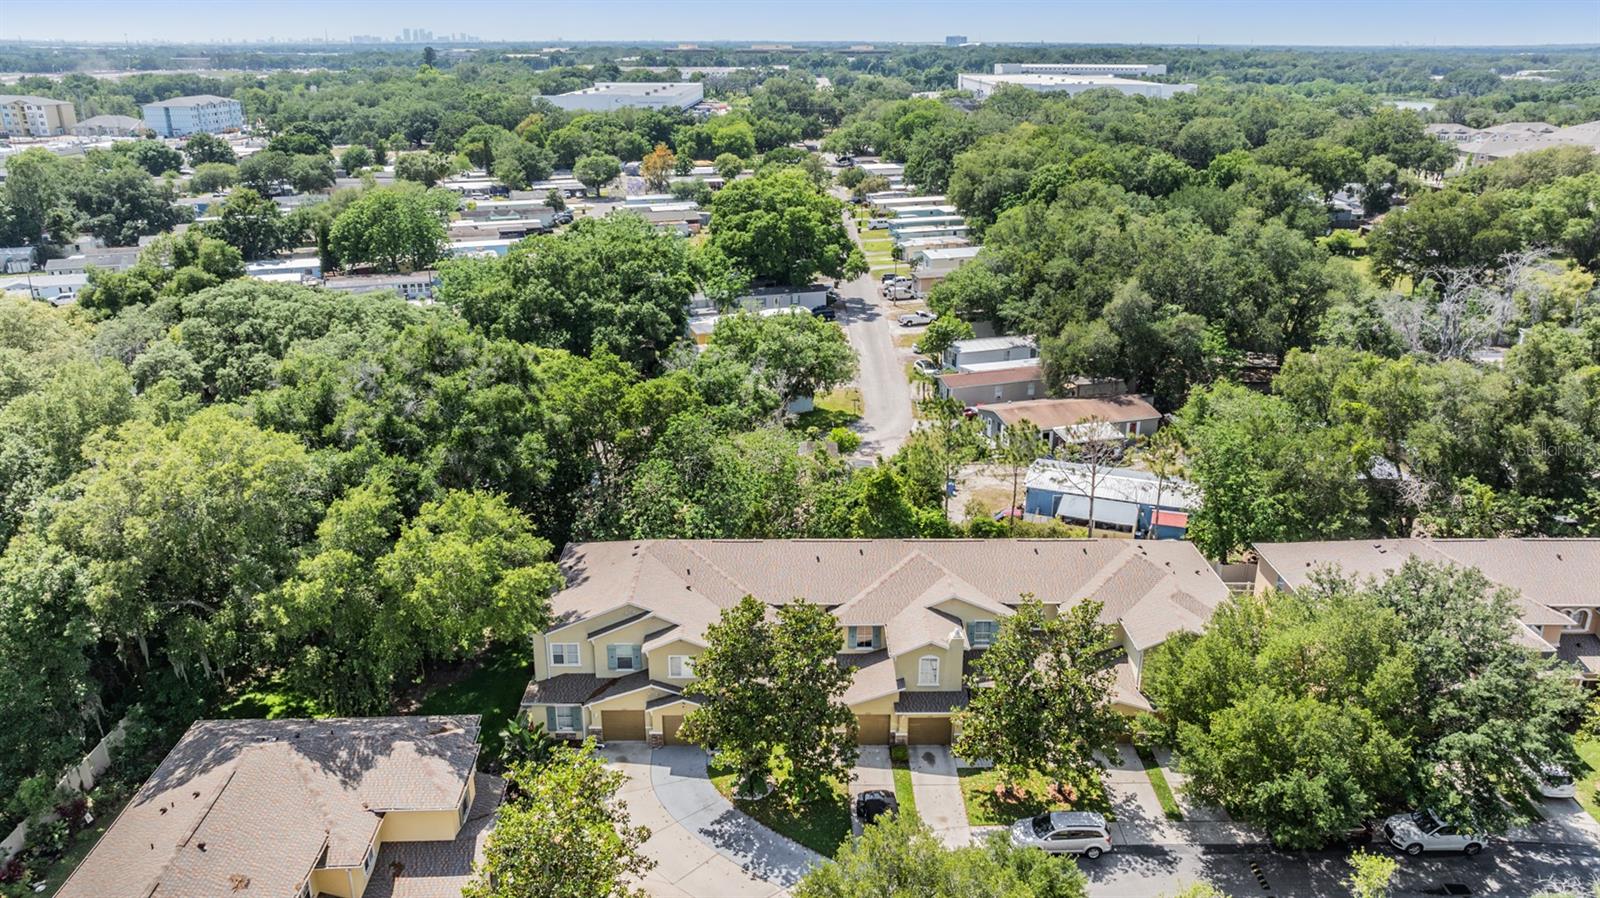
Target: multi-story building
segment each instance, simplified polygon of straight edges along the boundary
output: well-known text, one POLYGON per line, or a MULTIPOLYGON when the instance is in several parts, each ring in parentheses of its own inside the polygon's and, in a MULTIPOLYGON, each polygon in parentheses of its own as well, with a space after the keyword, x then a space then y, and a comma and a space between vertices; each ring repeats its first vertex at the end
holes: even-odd
POLYGON ((675 540, 584 543, 569 546, 561 562, 568 586, 552 597, 553 624, 535 638, 534 676, 522 700, 522 713, 554 734, 674 744, 685 714, 701 701, 695 694, 694 658, 706 647, 706 628, 747 595, 774 606, 801 599, 827 606, 839 621, 843 648, 837 662, 854 670, 854 680, 842 700, 856 713, 861 744, 939 744, 951 742, 969 694, 968 664, 994 640, 1000 622, 1027 595, 1034 595, 1053 611, 1090 599, 1104 603, 1099 619, 1115 628, 1124 654, 1108 662, 1116 671, 1115 707, 1130 714, 1150 707, 1137 688, 1144 653, 1180 630, 1198 631, 1229 591, 1191 543, 1114 540, 882 540, 675 540))
POLYGON ((0 129, 13 136, 44 137, 67 134, 77 122, 74 106, 71 102, 30 95, 0 95, 0 129))
POLYGON ((59 898, 157 895, 166 898, 213 898, 242 895, 257 898, 307 898, 318 895, 360 898, 460 894, 481 854, 503 792, 502 780, 477 772, 479 717, 471 715, 303 720, 204 720, 194 723, 58 891, 59 898))
POLYGON ((238 100, 208 95, 197 95, 170 99, 142 105, 144 124, 162 137, 173 138, 202 132, 214 134, 242 129, 244 122, 242 107, 238 100))
POLYGON ((643 108, 687 110, 704 100, 704 86, 699 82, 598 82, 590 87, 558 95, 533 98, 547 100, 560 108, 573 111, 598 112, 626 108, 643 108))

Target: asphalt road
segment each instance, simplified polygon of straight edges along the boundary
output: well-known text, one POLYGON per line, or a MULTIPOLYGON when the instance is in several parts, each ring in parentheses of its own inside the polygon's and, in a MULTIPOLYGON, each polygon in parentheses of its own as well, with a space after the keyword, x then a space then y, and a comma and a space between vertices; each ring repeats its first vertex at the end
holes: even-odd
MULTIPOLYGON (((859 360, 857 384, 862 396, 862 417, 853 428, 864 440, 856 455, 867 460, 890 456, 903 442, 913 427, 912 394, 904 363, 893 343, 892 336, 895 330, 892 305, 879 297, 877 280, 869 274, 841 285, 839 289, 846 302, 846 309, 839 319, 859 360)), ((854 239, 858 237, 855 226, 846 211, 846 225, 854 239)))
MULTIPOLYGON (((1346 898, 1352 893, 1342 882, 1350 872, 1343 852, 1280 852, 1260 847, 1224 847, 1141 846, 1121 848, 1094 861, 1080 860, 1080 866, 1090 878, 1090 898, 1158 898, 1203 879, 1234 898, 1346 898)), ((1476 858, 1445 854, 1408 858, 1376 846, 1372 850, 1393 853, 1401 863, 1390 898, 1422 898, 1426 896, 1501 896, 1525 898, 1550 889, 1574 889, 1581 895, 1600 875, 1600 854, 1589 844, 1494 843, 1476 858)))

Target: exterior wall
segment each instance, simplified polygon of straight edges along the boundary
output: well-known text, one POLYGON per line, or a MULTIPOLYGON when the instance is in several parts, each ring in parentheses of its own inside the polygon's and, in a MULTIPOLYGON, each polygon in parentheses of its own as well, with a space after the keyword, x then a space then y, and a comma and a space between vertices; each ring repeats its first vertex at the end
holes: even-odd
POLYGON ((201 132, 214 133, 243 128, 242 107, 236 100, 225 100, 221 102, 210 102, 176 106, 155 104, 149 104, 142 107, 142 113, 145 125, 164 137, 177 137, 201 132))
POLYGON ((678 640, 646 653, 646 665, 652 679, 683 687, 694 681, 694 677, 677 678, 670 676, 669 657, 677 655, 695 657, 702 651, 700 647, 683 640, 678 640))
POLYGON ((851 706, 850 710, 858 715, 893 714, 898 695, 892 692, 890 695, 874 699, 851 706))
MULTIPOLYGON (((664 625, 658 618, 647 617, 619 629, 601 634, 591 641, 591 650, 595 675, 604 678, 615 678, 629 675, 637 671, 631 670, 609 670, 607 664, 607 646, 612 645, 624 646, 642 645, 646 634, 661 629, 664 625)), ((643 658, 646 670, 650 670, 648 655, 643 658)), ((598 629, 598 626, 590 626, 588 630, 598 629)), ((562 668, 562 672, 570 672, 570 669, 562 668)))
POLYGON ((0 128, 11 134, 35 137, 55 136, 64 134, 77 123, 74 106, 68 101, 55 101, 48 103, 34 103, 19 99, 0 105, 0 128))
POLYGON ((388 812, 379 833, 380 842, 441 841, 453 840, 459 832, 460 818, 456 810, 388 812))
POLYGON ((643 688, 621 695, 592 701, 587 707, 590 714, 590 726, 599 726, 602 722, 601 712, 610 711, 644 711, 649 700, 654 697, 655 690, 643 688))
POLYGON ((873 626, 872 628, 875 632, 875 646, 869 649, 857 648, 850 639, 850 629, 856 629, 858 637, 863 626, 849 627, 840 627, 841 637, 843 643, 842 652, 848 654, 863 654, 885 648, 887 638, 885 628, 881 626, 873 626))
POLYGON ((952 691, 962 688, 964 673, 962 668, 963 654, 959 643, 948 650, 931 645, 912 650, 894 658, 896 676, 905 682, 904 691, 952 691), (940 657, 940 682, 936 685, 927 686, 919 685, 918 678, 919 659, 926 656, 940 657))
POLYGON ((1265 559, 1259 559, 1258 563, 1254 589, 1255 593, 1259 595, 1276 588, 1279 578, 1278 574, 1265 559))
MULTIPOLYGON (((532 640, 536 652, 535 665, 536 679, 547 679, 552 676, 567 673, 596 673, 593 647, 587 637, 587 633, 637 613, 639 609, 626 607, 613 610, 554 632, 536 634, 532 640), (550 667, 549 642, 578 643, 581 665, 574 667, 550 667)), ((604 668, 604 657, 602 653, 600 666, 604 668)))
POLYGON ((1024 360, 1036 357, 1038 353, 1036 348, 1025 343, 998 349, 976 350, 963 352, 953 345, 946 353, 945 362, 949 367, 958 368, 969 365, 1003 361, 1024 360))
MULTIPOLYGON (((368 872, 358 866, 357 868, 324 868, 313 871, 311 879, 314 895, 319 892, 344 898, 361 898, 370 878, 368 872)), ((375 853, 381 847, 381 837, 373 849, 375 853)))
POLYGON ((942 382, 939 386, 940 395, 947 398, 953 398, 967 405, 978 405, 1005 402, 1021 401, 1029 399, 1044 398, 1043 380, 1035 379, 1010 383, 947 389, 942 382), (997 387, 1001 395, 996 396, 997 387))
MULTIPOLYGON (((567 737, 572 736, 582 737, 591 726, 598 727, 600 719, 597 713, 591 713, 587 707, 579 705, 579 728, 573 732, 548 733, 553 736, 567 737)), ((526 715, 526 721, 529 725, 536 724, 547 729, 548 709, 553 706, 545 704, 526 705, 522 710, 526 715)))

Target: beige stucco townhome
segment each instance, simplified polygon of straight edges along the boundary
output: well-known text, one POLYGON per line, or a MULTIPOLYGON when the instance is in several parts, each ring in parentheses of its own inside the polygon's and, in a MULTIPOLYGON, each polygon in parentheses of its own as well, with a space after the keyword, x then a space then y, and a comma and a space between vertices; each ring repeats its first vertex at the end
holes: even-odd
POLYGON ((862 744, 950 743, 968 696, 967 668, 1025 594, 1036 596, 1052 610, 1091 598, 1104 604, 1101 619, 1115 628, 1124 654, 1116 663, 1116 706, 1129 714, 1150 707, 1137 688, 1144 653, 1178 631, 1200 629, 1228 590, 1192 545, 1181 541, 1077 540, 885 540, 660 540, 573 544, 560 560, 568 585, 553 597, 554 624, 535 638, 535 671, 521 704, 525 715, 557 735, 674 744, 684 717, 697 704, 693 660, 705 647, 705 628, 747 594, 775 606, 801 598, 827 607, 839 619, 843 649, 838 661, 855 671, 844 700, 856 714, 862 744))

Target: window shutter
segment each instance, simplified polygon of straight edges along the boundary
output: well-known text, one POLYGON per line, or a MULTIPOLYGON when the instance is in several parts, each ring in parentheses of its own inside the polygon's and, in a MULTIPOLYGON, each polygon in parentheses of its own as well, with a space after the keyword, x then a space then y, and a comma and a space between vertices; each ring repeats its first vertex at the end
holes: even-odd
POLYGON ((642 645, 633 645, 631 649, 633 664, 633 670, 637 671, 643 669, 642 645))
POLYGON ((872 629, 872 648, 877 649, 883 645, 883 627, 874 626, 872 629))
POLYGON ((614 644, 608 644, 607 649, 607 658, 608 670, 618 670, 617 659, 617 646, 614 644))
POLYGON ((854 650, 857 646, 857 628, 853 626, 847 628, 847 639, 846 648, 854 650))
POLYGON ((546 733, 553 733, 557 730, 556 711, 553 706, 546 706, 546 733))

